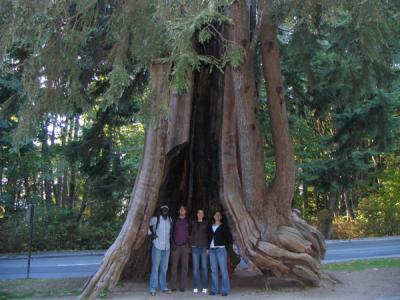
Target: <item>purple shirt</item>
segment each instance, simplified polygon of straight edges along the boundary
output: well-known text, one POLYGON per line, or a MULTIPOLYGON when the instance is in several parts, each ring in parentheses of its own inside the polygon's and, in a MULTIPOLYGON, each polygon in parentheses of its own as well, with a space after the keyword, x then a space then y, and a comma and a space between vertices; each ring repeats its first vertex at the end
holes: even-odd
POLYGON ((179 246, 187 244, 189 239, 189 221, 186 219, 184 219, 178 218, 175 223, 174 234, 174 239, 175 245, 179 246))

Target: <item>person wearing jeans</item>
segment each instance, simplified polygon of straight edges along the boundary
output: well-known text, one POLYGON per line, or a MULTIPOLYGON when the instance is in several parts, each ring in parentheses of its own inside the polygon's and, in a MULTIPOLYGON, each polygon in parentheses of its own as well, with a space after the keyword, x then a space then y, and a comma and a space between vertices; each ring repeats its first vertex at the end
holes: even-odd
POLYGON ((187 211, 185 206, 180 206, 179 211, 179 215, 177 219, 173 221, 172 228, 171 239, 172 243, 171 264, 171 283, 172 291, 176 291, 179 285, 180 292, 184 292, 186 286, 186 282, 188 277, 188 268, 190 248, 190 239, 191 225, 189 221, 186 216, 187 211), (180 272, 179 281, 178 278, 178 267, 179 263, 181 268, 180 272))
POLYGON ((149 230, 149 234, 152 238, 152 267, 149 285, 149 291, 150 295, 154 296, 159 285, 162 292, 166 293, 170 293, 167 284, 166 275, 168 268, 169 259, 170 251, 170 242, 171 220, 168 215, 169 210, 167 204, 160 207, 161 215, 160 213, 157 217, 153 217, 150 222, 149 230))
POLYGON ((227 264, 228 254, 227 249, 230 238, 230 234, 228 229, 226 225, 222 223, 222 215, 221 211, 216 211, 213 216, 214 220, 214 224, 209 227, 209 251, 211 271, 212 281, 212 286, 211 290, 210 295, 214 295, 218 294, 219 290, 219 271, 221 272, 222 282, 221 292, 222 296, 227 296, 230 291, 230 284, 228 271, 227 264))
POLYGON ((193 293, 197 294, 199 290, 200 268, 200 262, 201 264, 202 293, 207 294, 208 292, 208 267, 207 262, 208 230, 208 226, 204 219, 204 212, 201 208, 197 212, 197 220, 193 222, 192 226, 191 243, 192 250, 193 272, 193 293))

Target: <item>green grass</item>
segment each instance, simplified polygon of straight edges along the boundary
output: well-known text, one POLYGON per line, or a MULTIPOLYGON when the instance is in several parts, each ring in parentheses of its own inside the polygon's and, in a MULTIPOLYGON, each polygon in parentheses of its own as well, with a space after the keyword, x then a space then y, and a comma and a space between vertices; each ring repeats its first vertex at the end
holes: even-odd
POLYGON ((361 260, 338 263, 327 264, 323 266, 325 270, 334 271, 341 271, 348 270, 359 271, 367 269, 378 268, 378 269, 387 268, 400 268, 400 258, 385 258, 381 259, 361 260))
POLYGON ((0 281, 0 300, 11 299, 18 299, 43 298, 56 297, 75 296, 79 295, 85 282, 86 278, 70 278, 66 279, 24 279, 0 281))

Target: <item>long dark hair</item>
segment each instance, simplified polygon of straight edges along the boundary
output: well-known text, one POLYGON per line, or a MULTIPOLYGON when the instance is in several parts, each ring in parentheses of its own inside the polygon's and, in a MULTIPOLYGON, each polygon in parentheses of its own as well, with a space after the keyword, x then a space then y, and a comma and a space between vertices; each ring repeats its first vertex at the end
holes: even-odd
POLYGON ((224 217, 223 213, 221 209, 217 209, 213 211, 212 218, 212 223, 216 222, 215 221, 214 217, 216 213, 220 213, 221 217, 221 223, 223 223, 224 217))
POLYGON ((200 210, 202 211, 204 216, 203 217, 203 222, 207 222, 206 214, 204 209, 203 208, 199 208, 196 210, 195 221, 196 222, 198 221, 197 217, 197 213, 198 214, 200 210))

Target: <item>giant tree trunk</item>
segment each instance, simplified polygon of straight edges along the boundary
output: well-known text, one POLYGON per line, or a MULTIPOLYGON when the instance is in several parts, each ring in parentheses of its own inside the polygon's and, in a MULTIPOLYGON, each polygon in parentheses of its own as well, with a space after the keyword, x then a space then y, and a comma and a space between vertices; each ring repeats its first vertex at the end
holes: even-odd
MULTIPOLYGON (((279 54, 275 29, 267 13, 269 7, 263 6, 264 14, 260 30, 263 67, 267 91, 272 133, 276 159, 275 177, 267 188, 265 184, 263 146, 253 65, 254 41, 250 40, 250 35, 248 7, 245 0, 237 0, 225 10, 233 22, 221 30, 226 39, 242 48, 245 54, 241 65, 236 68, 227 65, 223 73, 206 65, 188 75, 191 80, 191 88, 187 93, 180 95, 171 88, 170 73, 173 67, 167 64, 154 63, 151 67, 151 78, 153 93, 150 123, 147 128, 143 161, 131 197, 127 219, 117 239, 105 255, 101 267, 87 283, 80 298, 95 297, 105 288, 113 289, 122 274, 145 273, 149 263, 149 244, 143 245, 149 221, 158 203, 167 202, 173 211, 181 204, 187 205, 192 216, 197 208, 203 208, 207 213, 222 205, 235 241, 239 245, 240 253, 263 271, 271 271, 274 275, 289 277, 304 285, 319 286, 325 276, 319 266, 325 252, 325 243, 322 234, 302 220, 297 212, 292 212, 291 205, 295 187, 295 169, 293 149, 290 136, 279 62, 279 54)), ((220 57, 223 41, 215 40, 195 48, 198 53, 220 57)))
POLYGON ((156 63, 151 66, 152 92, 152 101, 150 113, 150 118, 146 133, 144 154, 141 165, 130 200, 128 211, 127 218, 116 240, 106 253, 99 269, 90 279, 85 286, 84 290, 81 295, 81 298, 96 298, 105 288, 112 289, 116 285, 124 268, 127 264, 132 254, 139 249, 145 238, 151 216, 155 210, 159 195, 160 188, 163 177, 165 173, 164 169, 167 153, 167 145, 173 145, 174 135, 171 131, 167 136, 168 124, 168 112, 165 111, 168 106, 169 85, 168 76, 170 72, 170 66, 156 63))
POLYGON ((262 270, 270 270, 277 276, 287 275, 304 284, 319 286, 322 276, 319 259, 324 256, 325 246, 321 234, 301 220, 298 214, 290 212, 295 185, 294 155, 289 130, 280 71, 278 46, 274 27, 268 15, 268 7, 264 6, 264 15, 260 30, 264 76, 266 83, 273 141, 275 150, 276 164, 275 177, 267 190, 264 184, 264 170, 258 166, 263 166, 261 137, 252 67, 250 34, 245 24, 249 24, 246 1, 236 1, 228 11, 235 25, 228 27, 228 38, 241 45, 248 54, 239 68, 234 69, 228 68, 226 74, 221 146, 222 190, 222 202, 228 213, 234 237, 241 250, 241 255, 245 256, 262 270))

